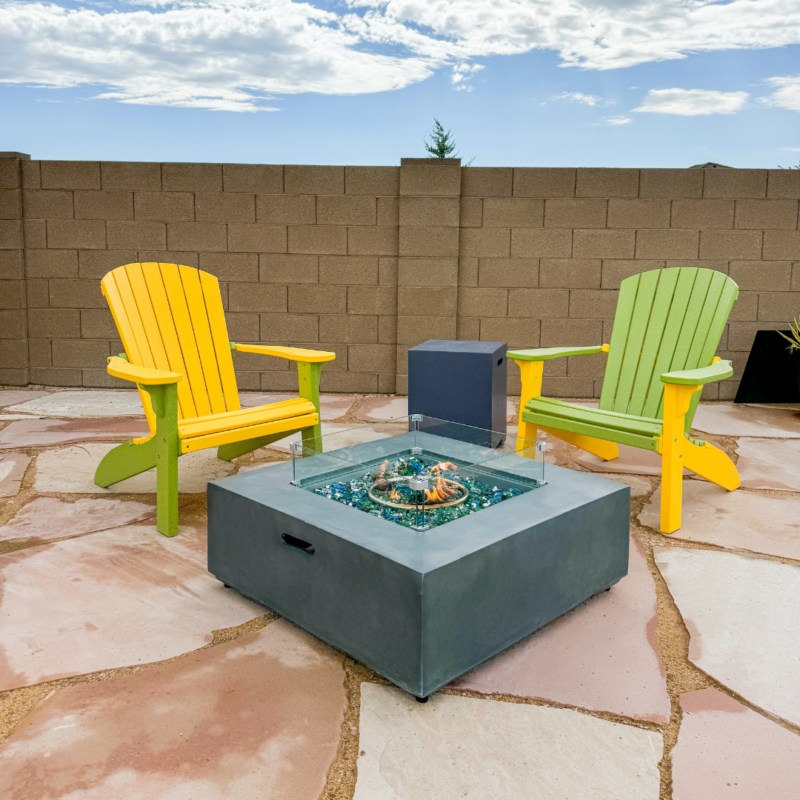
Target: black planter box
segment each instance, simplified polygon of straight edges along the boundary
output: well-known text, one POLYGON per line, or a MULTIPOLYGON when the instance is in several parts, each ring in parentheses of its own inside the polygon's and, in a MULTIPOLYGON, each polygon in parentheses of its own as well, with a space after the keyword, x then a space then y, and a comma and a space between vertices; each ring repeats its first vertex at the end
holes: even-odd
MULTIPOLYGON (((790 351, 790 345, 777 331, 769 330, 757 331, 736 395, 734 403, 800 403, 800 351, 790 351)), ((783 334, 790 335, 790 330, 785 330, 783 334)))
MULTIPOLYGON (((417 697, 424 697, 626 576, 628 563, 630 488, 595 476, 547 465, 546 485, 426 532, 417 532, 291 485, 293 466, 289 463, 215 481, 208 486, 208 568, 215 577, 365 664, 417 697)), ((412 433, 347 448, 349 457, 359 461, 389 457, 410 445, 412 433)), ((505 454, 491 464, 498 474, 540 478, 541 463, 505 454)), ((428 434, 416 434, 427 438, 424 447, 469 461, 472 445, 428 434)))

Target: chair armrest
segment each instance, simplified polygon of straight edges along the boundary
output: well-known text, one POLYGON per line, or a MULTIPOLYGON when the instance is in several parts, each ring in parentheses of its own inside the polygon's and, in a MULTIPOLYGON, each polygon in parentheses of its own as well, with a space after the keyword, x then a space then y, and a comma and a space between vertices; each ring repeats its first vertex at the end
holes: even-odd
POLYGON ((563 357, 573 356, 585 354, 592 354, 602 352, 608 352, 608 345, 599 345, 601 346, 577 347, 562 347, 509 351, 507 353, 507 357, 514 360, 525 361, 543 361, 563 357))
POLYGON ((254 344, 239 344, 231 342, 231 349, 240 352, 268 355, 286 359, 291 361, 317 363, 330 361, 336 359, 336 354, 331 352, 288 347, 254 344))
POLYGON ((678 371, 667 373, 661 375, 661 381, 667 384, 684 385, 702 385, 731 377, 733 373, 732 365, 731 361, 721 360, 717 360, 709 366, 690 370, 678 371))
POLYGON ((176 384, 184 378, 181 374, 165 370, 155 369, 134 365, 116 356, 108 357, 108 364, 107 371, 112 376, 146 386, 176 384))

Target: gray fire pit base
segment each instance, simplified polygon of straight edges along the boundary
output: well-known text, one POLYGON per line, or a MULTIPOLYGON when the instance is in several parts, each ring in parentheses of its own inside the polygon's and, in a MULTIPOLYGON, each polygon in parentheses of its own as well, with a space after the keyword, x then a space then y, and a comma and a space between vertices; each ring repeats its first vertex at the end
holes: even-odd
MULTIPOLYGON (((289 463, 215 481, 208 486, 208 566, 215 577, 361 662, 417 697, 424 697, 626 576, 628 561, 630 488, 590 475, 547 465, 546 486, 421 534, 291 485, 292 467, 289 463)), ((348 448, 362 460, 390 456, 403 448, 405 435, 348 448)), ((493 468, 512 475, 540 477, 539 466, 525 458, 508 455, 493 462, 493 468)), ((431 435, 427 448, 469 460, 471 445, 431 435)))

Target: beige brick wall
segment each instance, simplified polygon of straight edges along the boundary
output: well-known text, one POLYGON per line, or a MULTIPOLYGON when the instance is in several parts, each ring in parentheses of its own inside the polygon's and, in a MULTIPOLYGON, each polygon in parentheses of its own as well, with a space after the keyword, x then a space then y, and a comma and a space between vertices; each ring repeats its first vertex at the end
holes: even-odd
MULTIPOLYGON (((463 170, 458 317, 458 337, 507 341, 511 347, 597 344, 609 340, 620 281, 642 271, 678 266, 699 266, 728 273, 740 285, 740 294, 720 346, 720 355, 733 361, 735 377, 705 390, 705 398, 733 398, 756 330, 782 327, 800 312, 800 232, 798 228, 800 174, 783 170, 513 169, 468 168, 463 170)), ((604 357, 596 356, 547 362, 543 390, 552 396, 599 397, 604 369, 604 357)), ((512 365, 509 391, 519 392, 519 374, 512 365)))
MULTIPOLYGON (((741 287, 719 354, 734 361, 736 376, 707 390, 706 397, 732 398, 756 330, 781 327, 800 312, 800 172, 785 170, 724 170, 461 168, 458 163, 403 158, 401 167, 373 167, 55 162, 0 157, 0 383, 81 386, 124 385, 104 373, 104 358, 122 348, 99 288, 99 280, 110 268, 136 261, 178 262, 203 269, 219 277, 231 339, 324 348, 335 351, 338 358, 323 373, 323 390, 337 392, 406 392, 408 347, 430 338, 501 340, 513 347, 595 344, 609 340, 620 281, 641 271, 674 266, 700 266, 728 273, 741 287)), ((588 397, 599 395, 605 362, 601 356, 547 362, 545 392, 555 396, 588 397)), ((236 354, 239 385, 248 390, 293 390, 297 382, 292 366, 278 359, 236 354)), ((512 366, 510 391, 519 391, 519 376, 512 366)))
POLYGON ((29 363, 27 299, 25 281, 23 220, 22 215, 22 159, 7 157, 0 156, 0 384, 25 385, 30 381, 29 363))

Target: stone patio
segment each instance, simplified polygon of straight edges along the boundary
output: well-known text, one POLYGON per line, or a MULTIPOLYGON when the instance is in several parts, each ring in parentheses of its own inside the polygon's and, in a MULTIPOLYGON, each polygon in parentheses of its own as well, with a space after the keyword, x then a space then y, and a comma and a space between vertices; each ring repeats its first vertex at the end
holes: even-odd
MULTIPOLYGON (((136 392, 0 389, 0 797, 12 800, 208 800, 258 797, 267 800, 448 800, 469 797, 479 800, 700 800, 798 797, 800 754, 800 415, 797 408, 702 404, 695 419, 695 435, 706 436, 737 459, 744 487, 732 493, 686 474, 683 527, 669 537, 658 532, 659 470, 653 455, 622 447, 619 460, 605 463, 549 437, 548 461, 631 485, 631 563, 627 578, 442 690, 423 706, 355 662, 217 582, 206 570, 205 484, 222 475, 263 468, 288 459, 287 439, 227 464, 206 451, 180 458, 181 530, 170 540, 154 531, 155 474, 145 473, 104 491, 91 482, 97 463, 109 447, 146 429, 136 392)), ((408 405, 403 397, 334 395, 322 397, 323 428, 335 447, 393 434, 408 405)), ((242 406, 273 402, 287 395, 242 393, 242 406)), ((512 397, 507 410, 512 437, 518 409, 512 397)))

